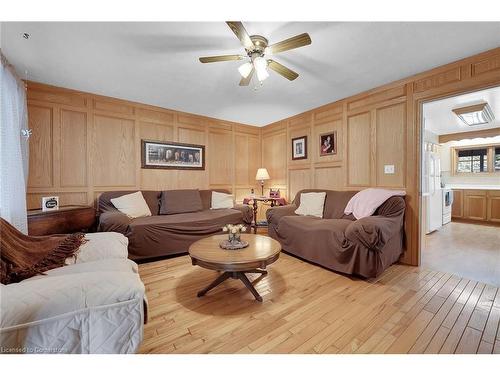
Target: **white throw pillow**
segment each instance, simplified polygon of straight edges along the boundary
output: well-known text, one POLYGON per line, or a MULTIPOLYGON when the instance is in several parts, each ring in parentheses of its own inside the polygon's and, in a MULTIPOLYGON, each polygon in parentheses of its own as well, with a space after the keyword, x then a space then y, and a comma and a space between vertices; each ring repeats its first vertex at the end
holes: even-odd
POLYGON ((211 209, 222 209, 233 208, 234 206, 233 196, 230 194, 223 193, 212 191, 211 204, 211 209))
POLYGON ((151 212, 141 192, 139 191, 137 192, 121 196, 117 198, 110 199, 111 203, 121 212, 125 214, 130 218, 136 218, 141 217, 152 216, 151 212))
POLYGON ((298 215, 304 215, 313 216, 321 218, 323 217, 324 204, 326 196, 326 192, 311 192, 309 193, 301 193, 300 198, 300 206, 294 211, 298 215))

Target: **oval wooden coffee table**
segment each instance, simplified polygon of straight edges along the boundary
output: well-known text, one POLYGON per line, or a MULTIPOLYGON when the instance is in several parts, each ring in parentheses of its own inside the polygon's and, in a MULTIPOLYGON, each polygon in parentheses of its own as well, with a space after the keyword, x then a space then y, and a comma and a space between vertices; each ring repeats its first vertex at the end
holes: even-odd
POLYGON ((204 268, 223 272, 220 276, 204 289, 198 292, 198 297, 204 296, 209 291, 224 281, 229 278, 238 279, 249 289, 257 301, 262 302, 262 298, 247 277, 245 273, 259 273, 265 275, 267 274, 266 267, 278 259, 281 249, 280 243, 269 237, 253 234, 242 234, 241 239, 249 242, 249 246, 243 249, 233 250, 227 250, 220 248, 219 243, 225 239, 227 239, 227 235, 216 235, 202 239, 192 244, 189 249, 189 254, 192 260, 192 265, 197 265, 204 268))

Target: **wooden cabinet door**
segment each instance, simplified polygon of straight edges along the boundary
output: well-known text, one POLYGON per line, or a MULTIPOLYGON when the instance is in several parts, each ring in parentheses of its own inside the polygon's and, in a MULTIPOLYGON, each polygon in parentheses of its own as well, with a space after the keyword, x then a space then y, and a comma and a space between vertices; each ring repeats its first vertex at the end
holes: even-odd
POLYGON ((495 222, 500 222, 500 190, 496 191, 488 191, 487 210, 487 217, 488 221, 495 222))
POLYGON ((463 217, 463 191, 461 190, 453 190, 453 197, 452 210, 452 214, 451 212, 452 217, 461 218, 463 217))
POLYGON ((465 218, 475 220, 487 220, 487 196, 486 191, 478 190, 466 190, 464 193, 464 214, 465 218))

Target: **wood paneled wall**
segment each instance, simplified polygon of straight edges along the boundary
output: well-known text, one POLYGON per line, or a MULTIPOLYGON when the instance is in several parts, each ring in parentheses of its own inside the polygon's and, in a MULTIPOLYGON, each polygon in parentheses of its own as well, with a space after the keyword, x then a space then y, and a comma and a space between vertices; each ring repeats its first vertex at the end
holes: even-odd
POLYGON ((33 83, 28 84, 29 121, 34 133, 30 145, 30 171, 28 193, 28 207, 40 207, 40 196, 58 193, 62 204, 93 203, 100 192, 108 190, 137 189, 204 188, 227 188, 234 192, 238 201, 256 186, 253 175, 259 166, 267 167, 271 177, 265 187, 281 188, 282 195, 291 199, 299 189, 310 188, 357 190, 373 186, 406 190, 407 209, 405 223, 406 250, 401 262, 419 265, 420 228, 419 219, 420 206, 419 187, 420 176, 419 143, 421 132, 420 109, 424 102, 498 85, 500 81, 500 48, 491 50, 300 114, 260 128, 74 91, 33 83), (205 171, 179 171, 140 169, 140 143, 141 139, 169 140, 206 145, 208 163, 205 171), (319 157, 319 135, 333 130, 338 131, 337 155, 319 157), (308 135, 308 158, 304 160, 291 160, 291 138, 308 135), (384 165, 395 165, 395 174, 384 174, 384 165))
POLYGON ((500 47, 486 52, 323 106, 269 125, 262 129, 262 146, 263 164, 270 172, 272 186, 281 188, 291 200, 301 188, 320 188, 337 190, 358 190, 368 187, 380 187, 406 190, 407 209, 405 226, 406 250, 401 262, 418 266, 420 260, 419 255, 420 229, 419 221, 420 203, 419 195, 420 165, 418 150, 421 131, 420 108, 424 102, 500 84, 500 47), (319 157, 319 134, 334 130, 338 133, 338 152, 336 156, 319 157), (291 139, 299 136, 308 136, 308 159, 295 161, 291 159, 291 139), (395 165, 395 174, 384 174, 384 165, 395 165))
POLYGON ((97 197, 102 191, 146 189, 160 190, 178 188, 223 188, 232 191, 238 201, 250 193, 250 189, 259 187, 254 178, 256 171, 261 165, 261 132, 260 128, 170 110, 36 83, 28 81, 28 103, 29 125, 33 132, 30 142, 30 169, 27 199, 29 208, 41 207, 41 197, 54 194, 60 196, 60 204, 94 204, 97 197), (180 142, 205 145, 207 162, 205 171, 141 169, 140 139, 180 142))

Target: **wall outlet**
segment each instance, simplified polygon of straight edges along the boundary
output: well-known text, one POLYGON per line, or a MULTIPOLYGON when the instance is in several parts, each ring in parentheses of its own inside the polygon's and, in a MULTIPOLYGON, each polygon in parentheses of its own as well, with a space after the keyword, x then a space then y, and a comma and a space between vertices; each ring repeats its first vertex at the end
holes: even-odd
POLYGON ((395 166, 393 165, 384 165, 384 173, 387 174, 394 174, 395 172, 395 166))

